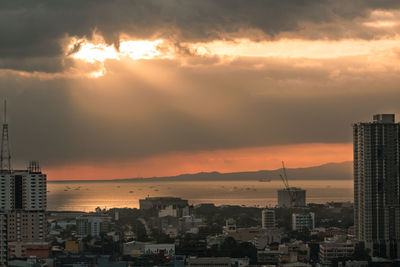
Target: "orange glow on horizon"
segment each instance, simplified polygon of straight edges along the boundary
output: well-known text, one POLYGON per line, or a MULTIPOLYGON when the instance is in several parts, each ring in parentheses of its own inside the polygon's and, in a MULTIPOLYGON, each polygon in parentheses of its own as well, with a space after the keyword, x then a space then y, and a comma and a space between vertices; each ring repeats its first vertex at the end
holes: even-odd
POLYGON ((49 180, 98 180, 161 176, 172 176, 187 173, 210 172, 214 171, 223 172, 229 172, 252 171, 278 169, 281 167, 281 161, 284 160, 288 168, 298 168, 322 165, 326 163, 352 161, 352 143, 331 144, 319 143, 306 144, 245 148, 239 149, 207 151, 188 153, 175 153, 122 162, 97 163, 81 164, 49 168, 46 170, 49 180))

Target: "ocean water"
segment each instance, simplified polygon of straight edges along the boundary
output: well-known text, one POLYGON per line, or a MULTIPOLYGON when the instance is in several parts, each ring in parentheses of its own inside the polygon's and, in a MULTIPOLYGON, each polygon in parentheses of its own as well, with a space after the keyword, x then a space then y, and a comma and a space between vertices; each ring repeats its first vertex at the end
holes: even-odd
MULTIPOLYGON (((48 184, 48 210, 93 211, 96 207, 107 208, 121 208, 125 207, 134 208, 139 208, 139 199, 147 197, 167 196, 180 197, 184 199, 188 199, 190 204, 211 203, 218 205, 235 205, 256 206, 263 207, 276 205, 277 201, 277 189, 284 187, 281 181, 262 182, 256 181, 179 181, 164 181, 160 182, 151 181, 147 182, 117 181, 73 182, 49 182, 48 184)), ((353 180, 298 180, 296 181, 290 181, 290 186, 300 187, 307 190, 307 203, 324 203, 332 201, 353 201, 353 180)))

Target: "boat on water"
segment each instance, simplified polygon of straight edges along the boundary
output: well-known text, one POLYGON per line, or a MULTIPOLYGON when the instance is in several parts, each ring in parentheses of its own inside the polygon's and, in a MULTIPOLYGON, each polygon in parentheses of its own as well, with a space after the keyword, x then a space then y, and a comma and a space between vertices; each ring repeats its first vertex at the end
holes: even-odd
POLYGON ((271 179, 267 178, 261 178, 257 181, 262 182, 271 182, 271 179))

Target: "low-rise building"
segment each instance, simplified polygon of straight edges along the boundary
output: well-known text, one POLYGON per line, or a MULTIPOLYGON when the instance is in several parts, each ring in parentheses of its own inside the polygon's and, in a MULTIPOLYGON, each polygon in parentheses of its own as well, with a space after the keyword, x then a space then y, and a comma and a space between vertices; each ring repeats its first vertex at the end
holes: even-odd
POLYGON ((257 251, 257 260, 258 264, 268 264, 277 265, 279 262, 281 253, 277 250, 265 249, 266 250, 261 250, 257 251))
POLYGON ((225 233, 236 232, 237 229, 236 222, 234 219, 230 218, 231 219, 226 220, 225 226, 223 228, 223 232, 225 233))
POLYGON ((204 225, 204 224, 201 218, 197 218, 192 215, 188 216, 183 216, 183 217, 179 219, 179 224, 180 232, 183 233, 189 233, 196 234, 199 232, 199 228, 204 225))
POLYGON ((17 258, 19 259, 24 258, 35 257, 39 259, 41 259, 48 258, 50 253, 50 244, 47 242, 9 242, 8 245, 8 258, 11 259, 17 258))
POLYGON ((355 250, 355 244, 350 240, 345 240, 342 238, 331 238, 326 240, 320 244, 319 257, 321 263, 325 264, 329 264, 332 260, 340 258, 345 258, 349 257, 353 255, 355 250))
POLYGON ((313 212, 310 212, 306 213, 293 213, 292 216, 292 230, 296 231, 297 230, 302 230, 307 229, 311 230, 315 228, 315 215, 313 212))
POLYGON ((79 251, 79 245, 77 241, 70 240, 66 240, 68 241, 65 241, 65 251, 73 253, 78 253, 79 251))
POLYGON ((111 218, 110 217, 100 216, 83 216, 76 218, 77 232, 77 237, 84 237, 89 236, 96 237, 100 236, 100 233, 104 233, 108 232, 111 218))
POLYGON ((168 216, 175 217, 179 217, 186 216, 190 215, 190 210, 189 206, 182 207, 175 205, 169 205, 164 208, 159 210, 158 213, 158 217, 160 218, 168 216))

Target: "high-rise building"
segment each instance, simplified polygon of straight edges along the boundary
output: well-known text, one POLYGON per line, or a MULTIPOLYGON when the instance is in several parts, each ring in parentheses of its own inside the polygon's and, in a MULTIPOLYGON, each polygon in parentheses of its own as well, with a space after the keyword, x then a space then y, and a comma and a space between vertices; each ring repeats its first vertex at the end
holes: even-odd
MULTIPOLYGON (((6 221, 6 231, 0 227, 0 243, 2 248, 4 244, 8 244, 9 249, 8 257, 24 257, 28 255, 41 257, 48 254, 48 251, 44 253, 41 250, 40 255, 35 255, 35 251, 38 251, 36 247, 42 248, 47 235, 47 222, 45 216, 47 201, 46 175, 41 172, 38 161, 31 161, 27 170, 13 170, 11 167, 11 160, 8 131, 8 125, 6 121, 6 117, 4 114, 4 119, 1 143, 0 162, 0 216, 1 222, 6 221), (33 252, 25 255, 20 251, 24 251, 28 248, 33 252)), ((0 250, 0 259, 2 254, 0 250)))
POLYGON ((262 228, 266 229, 267 228, 272 228, 276 227, 275 211, 276 210, 271 208, 267 208, 262 210, 262 228))
POLYGON ((5 201, 4 206, 8 214, 8 241, 27 242, 36 242, 43 241, 46 237, 46 224, 45 213, 47 202, 46 174, 42 173, 37 162, 31 161, 27 170, 17 170, 7 174, 2 175, 5 180, 9 181, 10 187, 5 190, 5 195, 12 201, 5 201))
POLYGON ((7 220, 7 216, 6 212, 2 211, 0 211, 0 266, 7 266, 8 252, 7 232, 7 225, 8 221, 7 220))
POLYGON ((358 240, 364 242, 366 248, 370 249, 373 256, 396 258, 400 257, 400 187, 400 124, 395 122, 395 116, 392 114, 380 114, 373 116, 373 122, 361 122, 353 124, 354 156, 354 212, 355 234, 358 240))
POLYGON ((280 189, 277 191, 278 195, 278 207, 287 207, 285 208, 294 207, 302 207, 306 206, 306 190, 299 188, 295 187, 291 187, 287 189, 280 189))

